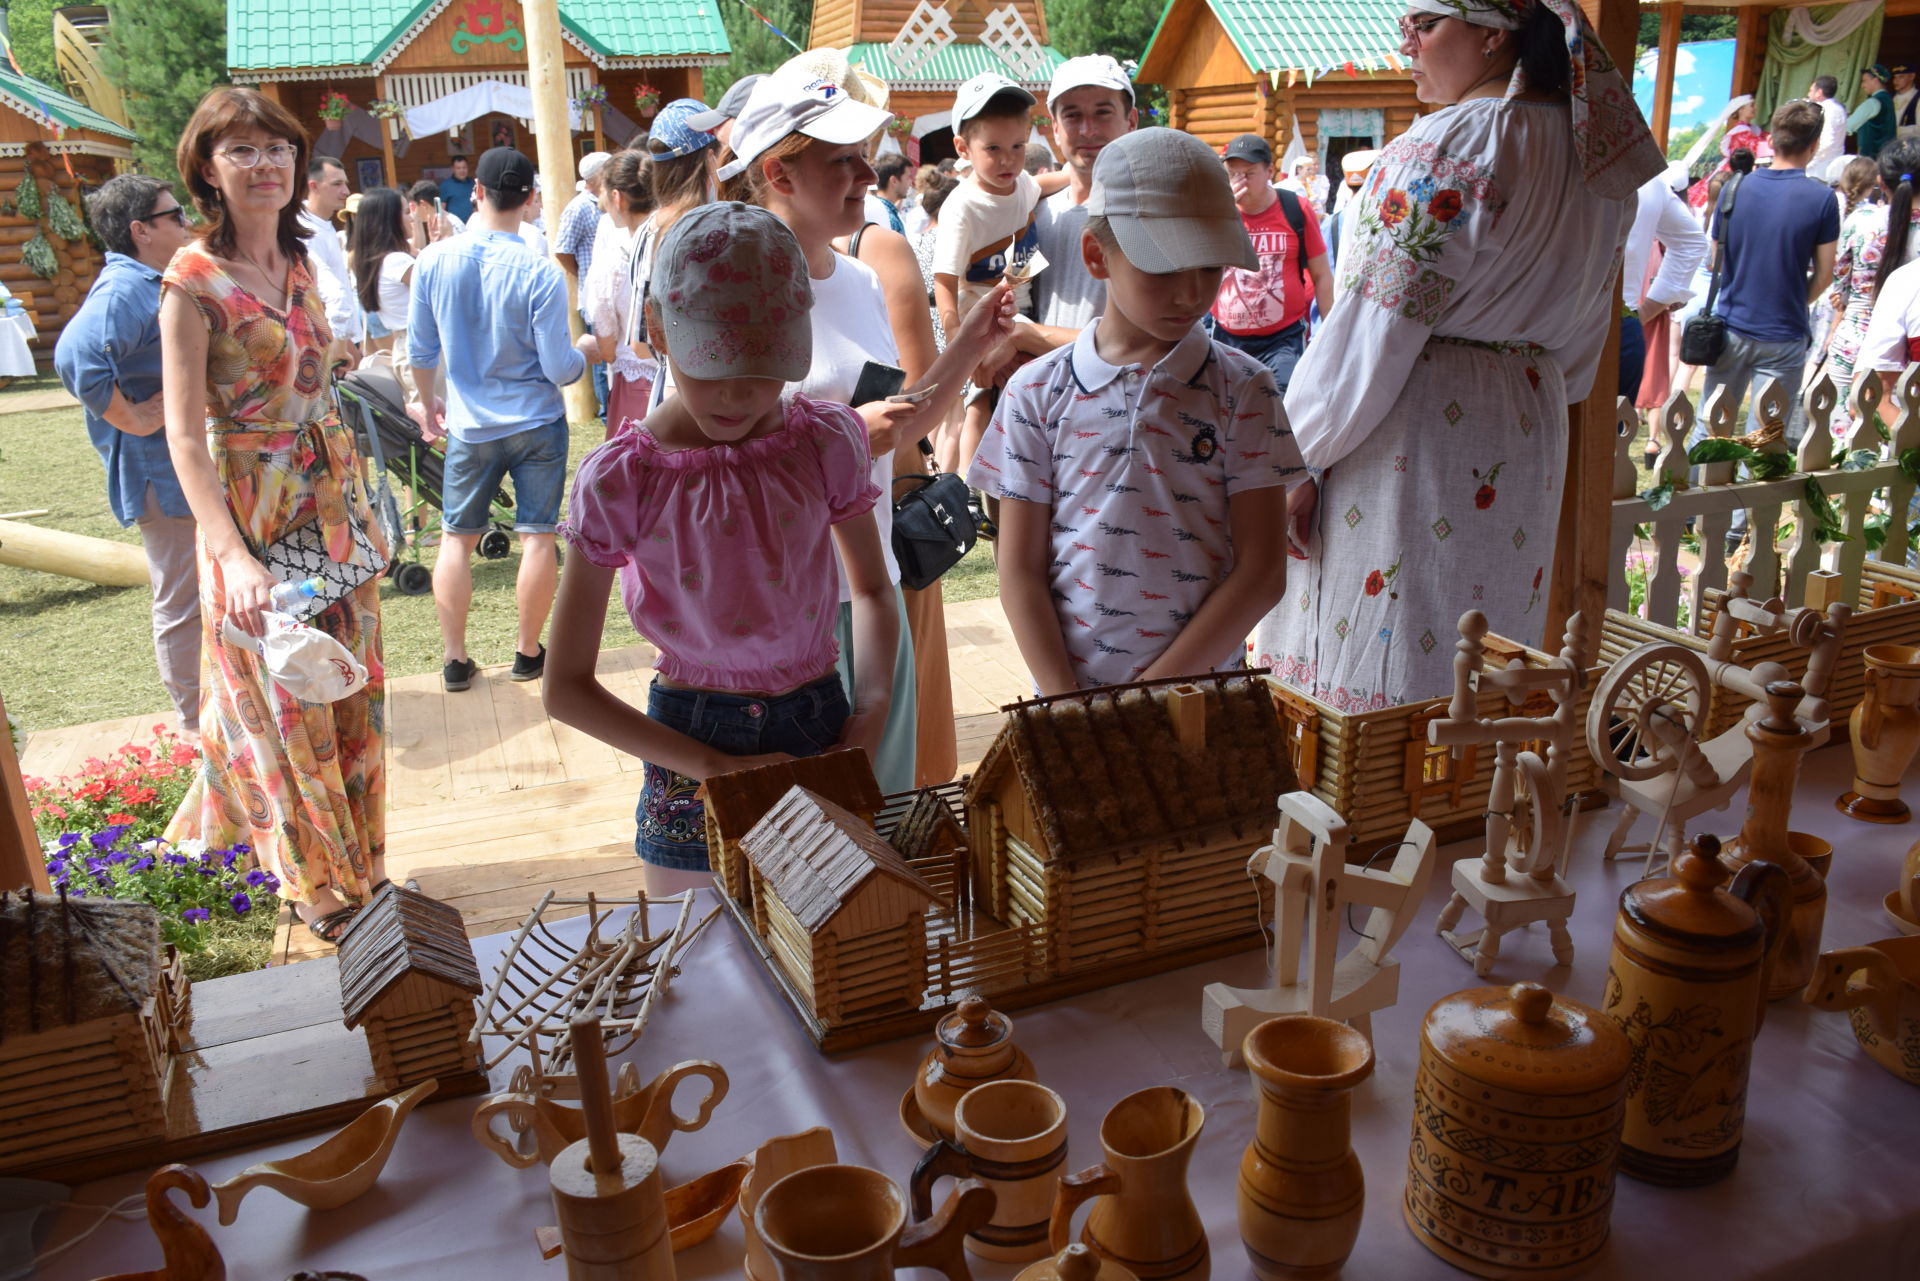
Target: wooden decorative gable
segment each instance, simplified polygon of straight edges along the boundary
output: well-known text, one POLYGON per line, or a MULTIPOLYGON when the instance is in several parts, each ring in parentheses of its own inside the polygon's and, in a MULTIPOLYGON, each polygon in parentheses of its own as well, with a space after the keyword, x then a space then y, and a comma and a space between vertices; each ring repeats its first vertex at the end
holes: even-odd
POLYGON ((416 974, 448 988, 450 997, 460 992, 478 997, 483 991, 481 976, 458 908, 390 883, 362 909, 338 943, 338 957, 343 1017, 347 1028, 355 1028, 388 990, 416 974))
POLYGON ((743 837, 742 848, 776 897, 809 934, 832 933, 842 938, 854 938, 894 928, 911 916, 941 905, 938 895, 867 822, 803 787, 794 787, 743 837))
POLYGON ((1287 736, 1271 695, 1255 673, 1216 674, 1082 691, 1014 704, 967 789, 968 808, 1013 786, 1020 789, 1039 827, 1040 856, 1050 861, 1130 854, 1161 843, 1200 844, 1231 834, 1258 834, 1270 826, 1276 798, 1298 786, 1288 755, 1287 736))
POLYGON ((842 750, 718 776, 707 780, 703 788, 708 823, 723 839, 738 840, 755 825, 793 788, 805 788, 856 814, 872 815, 879 810, 884 800, 866 753, 861 749, 842 750))
MULTIPOLYGON (((809 46, 844 48, 857 43, 891 44, 916 8, 919 0, 818 0, 813 9, 809 46)), ((1010 3, 1043 45, 1050 40, 1043 5, 1037 0, 929 0, 935 8, 946 7, 958 40, 979 43, 986 29, 989 13, 1010 3)))

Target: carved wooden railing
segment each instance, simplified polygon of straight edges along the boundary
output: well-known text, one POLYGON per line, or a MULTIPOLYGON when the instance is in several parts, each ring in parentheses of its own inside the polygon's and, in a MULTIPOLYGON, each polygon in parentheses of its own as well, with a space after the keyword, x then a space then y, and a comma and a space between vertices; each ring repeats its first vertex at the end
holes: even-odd
MULTIPOLYGON (((1644 477, 1634 464, 1632 446, 1637 425, 1629 400, 1621 398, 1612 510, 1609 609, 1629 610, 1628 558, 1637 545, 1649 547, 1643 616, 1656 625, 1703 634, 1706 593, 1726 588, 1730 567, 1725 541, 1737 511, 1748 513, 1748 541, 1740 552, 1757 600, 1779 593, 1789 607, 1805 604, 1807 584, 1815 571, 1825 569, 1839 575, 1838 600, 1857 602, 1867 559, 1894 566, 1909 566, 1914 548, 1910 511, 1917 488, 1900 467, 1901 453, 1920 448, 1920 364, 1903 373, 1894 391, 1888 438, 1877 427, 1882 391, 1879 376, 1864 370, 1849 394, 1852 426, 1847 440, 1836 440, 1830 428, 1837 400, 1834 384, 1824 373, 1806 393, 1807 428, 1789 473, 1774 478, 1737 480, 1737 461, 1688 466, 1688 439, 1696 423, 1696 410, 1684 390, 1673 393, 1652 427, 1658 454, 1652 477, 1644 477), (1700 566, 1689 578, 1682 574, 1680 558, 1690 519, 1700 566), (1882 543, 1869 551, 1868 520, 1876 511, 1887 515, 1882 543), (1830 511, 1822 513, 1809 490, 1810 480, 1824 493, 1830 511), (1783 516, 1793 523, 1784 548, 1777 545, 1783 516), (1688 603, 1687 626, 1679 625, 1681 601, 1688 603)), ((1775 437, 1758 451, 1782 455, 1789 402, 1776 380, 1769 379, 1757 399, 1763 434, 1775 437)), ((1735 439, 1739 393, 1724 385, 1703 408, 1709 438, 1735 439)))

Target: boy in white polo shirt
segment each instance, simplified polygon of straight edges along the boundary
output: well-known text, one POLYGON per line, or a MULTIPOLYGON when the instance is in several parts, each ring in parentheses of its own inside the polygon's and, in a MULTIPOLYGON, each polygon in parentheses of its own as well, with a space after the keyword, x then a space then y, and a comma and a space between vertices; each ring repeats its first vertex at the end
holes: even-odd
POLYGON ((1009 383, 968 477, 971 484, 1001 499, 999 567, 1003 605, 1031 675, 1042 695, 1223 669, 1241 660, 1247 634, 1285 592, 1285 490, 1308 476, 1266 366, 1208 337, 1201 326, 1227 266, 1250 267, 1256 260, 1217 156, 1191 134, 1151 127, 1107 143, 1096 161, 1081 247, 1090 274, 1108 283, 1105 310, 1078 338, 1023 367, 1009 383))

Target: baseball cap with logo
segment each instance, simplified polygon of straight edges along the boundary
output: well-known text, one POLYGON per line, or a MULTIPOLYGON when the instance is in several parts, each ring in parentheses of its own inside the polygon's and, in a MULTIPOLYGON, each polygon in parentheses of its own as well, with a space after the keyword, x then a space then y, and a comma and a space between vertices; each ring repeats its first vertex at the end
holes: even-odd
POLYGON ((678 219, 657 248, 649 298, 658 309, 666 347, 677 370, 695 379, 760 377, 795 383, 808 375, 812 357, 812 327, 808 318, 814 301, 804 254, 787 226, 767 210, 737 202, 717 202, 696 208, 678 219))
POLYGON ((737 120, 731 137, 735 158, 718 169, 717 177, 723 181, 739 175, 757 157, 793 132, 838 146, 866 141, 893 118, 890 112, 860 102, 837 85, 824 79, 801 79, 774 72, 758 83, 737 120))
POLYGON ((983 72, 964 82, 956 93, 952 113, 953 125, 956 129, 981 111, 990 100, 1003 94, 1015 95, 1032 105, 1037 101, 1033 94, 1005 76, 992 72, 983 72))
POLYGON ((1224 166, 1209 146, 1193 135, 1163 127, 1151 127, 1124 135, 1102 148, 1094 167, 1086 212, 1104 217, 1130 264, 1154 275, 1205 267, 1234 266, 1257 271, 1258 261, 1241 219, 1224 166))
POLYGON ((1065 93, 1075 89, 1088 87, 1113 90, 1122 93, 1131 105, 1135 100, 1134 88, 1124 69, 1113 57, 1101 54, 1074 56, 1055 68, 1047 93, 1049 108, 1065 93))
POLYGON ((694 130, 709 132, 726 122, 738 118, 755 88, 765 77, 767 73, 755 73, 736 80, 725 92, 716 106, 689 117, 686 124, 694 130))
POLYGON ((693 117, 709 114, 705 104, 694 98, 683 98, 672 101, 659 109, 648 132, 647 149, 652 156, 662 159, 675 159, 685 157, 717 143, 718 139, 713 133, 693 128, 690 123, 693 117))
POLYGON ((534 189, 536 176, 534 166, 529 158, 513 147, 493 147, 482 155, 475 170, 475 180, 482 187, 490 191, 511 192, 525 192, 534 189))
POLYGON ((1248 133, 1237 136, 1230 141, 1220 154, 1222 159, 1236 159, 1251 163, 1271 166, 1273 162, 1273 153, 1270 145, 1257 134, 1248 133))

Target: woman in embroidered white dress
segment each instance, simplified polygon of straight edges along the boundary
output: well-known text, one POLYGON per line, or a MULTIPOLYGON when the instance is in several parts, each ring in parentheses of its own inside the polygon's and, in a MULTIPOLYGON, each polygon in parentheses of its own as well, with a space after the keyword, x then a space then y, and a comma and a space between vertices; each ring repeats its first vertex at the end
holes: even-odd
POLYGON ((1292 540, 1306 555, 1284 601, 1255 629, 1254 660, 1337 709, 1356 712, 1435 696, 1449 689, 1457 618, 1468 609, 1483 610, 1498 633, 1528 644, 1542 640, 1567 451, 1568 404, 1586 398, 1618 305, 1616 276, 1638 186, 1665 166, 1623 82, 1572 0, 1411 0, 1402 27, 1419 97, 1448 107, 1423 118, 1383 151, 1358 201, 1340 266, 1339 300, 1300 364, 1285 404, 1304 454, 1318 475, 1318 506, 1297 511, 1292 540))

